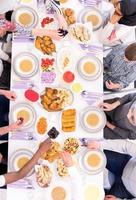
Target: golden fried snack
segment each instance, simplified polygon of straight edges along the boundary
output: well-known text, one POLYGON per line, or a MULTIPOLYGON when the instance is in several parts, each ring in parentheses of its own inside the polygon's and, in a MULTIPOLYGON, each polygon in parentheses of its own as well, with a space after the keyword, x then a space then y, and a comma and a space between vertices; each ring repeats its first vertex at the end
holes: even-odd
POLYGON ((64 162, 60 159, 58 159, 57 164, 57 171, 59 176, 64 177, 68 176, 68 169, 64 164, 64 162))
POLYGON ((48 98, 48 96, 44 95, 43 99, 44 103, 45 101, 47 105, 50 105, 51 103, 51 99, 48 98))
POLYGON ((43 52, 45 54, 52 55, 53 52, 56 52, 56 47, 52 40, 49 36, 39 37, 40 36, 36 37, 35 44, 36 48, 43 52))
POLYGON ((75 23, 76 21, 74 10, 70 8, 65 8, 67 9, 63 8, 62 11, 68 25, 71 25, 75 23))
POLYGON ((76 127, 76 110, 74 109, 69 109, 64 111, 63 110, 62 116, 62 120, 61 118, 62 124, 62 130, 65 132, 71 132, 75 131, 76 127))
POLYGON ((63 127, 63 131, 66 132, 74 132, 75 130, 75 126, 73 127, 63 127))
POLYGON ((59 156, 59 155, 61 151, 61 147, 59 143, 58 142, 54 142, 52 145, 51 149, 47 151, 45 156, 44 159, 50 161, 48 162, 53 162, 60 157, 59 156))
POLYGON ((65 116, 68 116, 75 115, 76 111, 75 109, 70 109, 63 111, 63 115, 65 116))
POLYGON ((75 121, 71 122, 73 121, 69 122, 63 122, 63 128, 66 128, 75 127, 75 121))
POLYGON ((35 45, 37 49, 41 50, 41 45, 43 41, 41 37, 38 36, 35 41, 35 45))

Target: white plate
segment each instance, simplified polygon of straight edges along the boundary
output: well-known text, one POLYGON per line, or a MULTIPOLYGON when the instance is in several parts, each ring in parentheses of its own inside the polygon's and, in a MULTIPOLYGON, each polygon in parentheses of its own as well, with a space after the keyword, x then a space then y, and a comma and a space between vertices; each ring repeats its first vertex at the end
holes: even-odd
POLYGON ((87 44, 91 43, 92 39, 92 34, 93 34, 91 29, 89 29, 87 25, 80 23, 76 23, 76 24, 69 26, 69 34, 68 35, 70 38, 71 39, 76 42, 80 44, 87 44), (73 27, 77 27, 78 26, 82 26, 87 29, 88 33, 89 33, 90 39, 87 41, 81 41, 73 37, 72 33, 70 33, 70 29, 75 28, 73 27))
POLYGON ((25 79, 33 77, 38 72, 39 66, 39 62, 37 58, 35 57, 36 56, 28 52, 24 52, 19 54, 13 59, 13 68, 16 74, 17 75, 22 78, 27 78, 25 79), (24 60, 30 60, 33 66, 32 70, 29 72, 22 72, 20 68, 20 62, 24 60))
MULTIPOLYGON (((89 22, 87 22, 87 17, 89 14, 93 14, 98 16, 100 21, 97 26, 93 26, 93 29, 94 31, 100 29, 103 24, 103 17, 100 11, 101 10, 96 9, 98 8, 92 7, 87 7, 83 9, 80 13, 78 17, 79 22, 83 23, 87 23, 89 26, 89 22)), ((90 27, 91 25, 93 23, 90 23, 90 27)))
POLYGON ((25 124, 24 125, 21 129, 27 129, 29 128, 35 123, 36 119, 36 113, 35 109, 28 104, 26 103, 19 103, 15 105, 11 108, 11 110, 9 116, 10 122, 13 123, 17 121, 17 114, 20 110, 24 109, 28 111, 30 113, 31 117, 31 119, 25 124))
MULTIPOLYGON (((32 158, 33 154, 34 153, 27 149, 20 149, 18 150, 14 152, 13 152, 11 156, 9 156, 9 170, 12 171, 18 171, 19 169, 17 165, 17 162, 20 157, 24 156, 29 158, 30 160, 32 158)), ((32 174, 34 171, 35 170, 31 170, 27 176, 33 175, 32 174)))
POLYGON ((92 182, 93 183, 89 182, 88 183, 87 182, 83 188, 83 199, 86 200, 103 200, 105 196, 104 189, 103 190, 102 186, 96 185, 96 184, 92 182), (96 192, 99 191, 99 195, 98 198, 94 196, 93 198, 92 195, 88 196, 90 197, 86 199, 84 195, 85 190, 89 187, 90 189, 90 186, 92 190, 92 194, 96 195, 96 192))
POLYGON ((60 72, 62 72, 62 73, 66 71, 70 71, 68 70, 72 71, 74 70, 73 66, 74 62, 73 52, 71 48, 67 47, 63 47, 65 48, 61 48, 61 49, 57 54, 57 67, 58 67, 60 72), (69 61, 68 65, 66 66, 68 67, 64 67, 64 65, 63 65, 65 57, 68 57, 69 61))
POLYGON ((49 200, 53 200, 51 193, 53 189, 57 187, 61 187, 64 188, 67 194, 66 198, 64 199, 67 200, 71 200, 72 199, 71 194, 71 189, 69 183, 68 185, 65 181, 61 182, 63 181, 57 181, 56 183, 52 184, 52 185, 49 190, 48 200, 49 198, 49 200))
POLYGON ((80 76, 84 79, 88 81, 92 81, 98 79, 100 76, 103 70, 102 71, 103 67, 103 66, 100 60, 95 56, 89 55, 85 55, 87 56, 82 57, 77 64, 77 70, 80 76), (83 64, 88 61, 89 63, 89 61, 94 63, 96 68, 95 72, 90 75, 83 73, 83 64))
POLYGON ((79 155, 78 159, 80 168, 86 173, 91 175, 95 175, 98 174, 102 172, 106 166, 106 159, 105 155, 102 151, 98 150, 94 151, 93 149, 92 151, 90 150, 91 151, 85 150, 83 151, 79 154, 79 155), (92 152, 98 152, 100 156, 101 155, 103 159, 103 163, 102 161, 100 168, 94 169, 96 170, 92 169, 92 170, 87 167, 84 160, 85 160, 85 157, 87 153, 88 153, 90 152, 94 153, 92 152))
POLYGON ((13 12, 12 17, 12 21, 13 21, 21 25, 22 27, 23 25, 19 22, 19 18, 20 14, 25 13, 29 14, 31 16, 32 20, 32 22, 27 26, 25 27, 28 28, 32 28, 36 27, 37 23, 38 25, 38 20, 39 20, 38 16, 35 10, 30 7, 24 6, 22 6, 18 8, 13 12))
POLYGON ((88 107, 84 109, 81 113, 81 118, 80 116, 81 121, 81 125, 84 130, 90 133, 96 133, 103 129, 105 127, 106 123, 106 116, 104 112, 99 108, 95 107, 88 107), (89 113, 97 113, 98 116, 99 114, 99 124, 95 127, 91 127, 85 123, 85 119, 89 113))

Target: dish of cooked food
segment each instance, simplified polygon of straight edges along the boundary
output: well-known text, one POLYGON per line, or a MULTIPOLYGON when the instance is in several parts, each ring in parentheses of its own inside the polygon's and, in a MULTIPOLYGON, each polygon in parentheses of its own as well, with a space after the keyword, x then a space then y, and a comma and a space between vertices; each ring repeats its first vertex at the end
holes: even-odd
POLYGON ((53 112, 60 111, 66 107, 67 106, 71 104, 73 100, 73 97, 70 91, 71 90, 68 90, 64 88, 51 88, 47 87, 41 96, 41 103, 44 109, 48 111, 49 112, 53 112))
POLYGON ((64 188, 62 187, 56 187, 52 190, 51 195, 53 200, 65 200, 67 195, 67 194, 64 188))
POLYGON ((70 153, 70 154, 74 154, 77 153, 78 149, 79 151, 79 140, 75 138, 69 138, 65 140, 64 145, 64 150, 70 153))
POLYGON ((66 8, 62 8, 63 14, 65 18, 68 25, 72 25, 72 24, 76 23, 75 13, 73 9, 69 8, 64 9, 66 8))
POLYGON ((81 124, 84 130, 90 133, 96 133, 104 128, 106 123, 106 117, 104 112, 100 109, 96 107, 87 107, 87 108, 83 110, 81 117, 81 124))
POLYGON ((19 76, 21 78, 30 78, 36 75, 39 69, 39 62, 37 58, 34 54, 26 52, 22 52, 24 53, 20 53, 15 56, 13 60, 13 69, 17 76, 19 76))
POLYGON ((65 165, 63 161, 60 159, 58 159, 57 162, 57 170, 58 174, 60 177, 64 177, 68 176, 68 169, 65 165))
POLYGON ((39 119, 36 126, 37 130, 37 134, 38 133, 41 135, 45 134, 45 133, 47 130, 48 124, 47 123, 47 119, 43 117, 39 118, 39 119))
POLYGON ((76 127, 76 110, 74 109, 66 109, 68 110, 64 110, 62 113, 62 120, 61 118, 62 124, 62 130, 65 132, 71 132, 75 131, 76 127))
POLYGON ((12 21, 18 23, 20 25, 25 27, 26 28, 32 28, 36 27, 37 23, 38 25, 38 20, 39 20, 38 16, 35 10, 27 6, 21 6, 17 8, 13 11, 12 17, 12 21))
POLYGON ((78 18, 80 22, 85 23, 87 23, 90 28, 92 27, 94 31, 99 29, 99 27, 100 29, 103 23, 103 18, 102 14, 100 10, 94 7, 87 7, 82 10, 81 11, 78 18))
POLYGON ((87 28, 82 24, 75 24, 69 28, 69 33, 72 38, 73 38, 77 41, 83 43, 89 42, 91 38, 90 30, 87 28))
POLYGON ((46 160, 47 160, 51 163, 58 159, 59 157, 59 155, 61 151, 61 147, 59 143, 57 142, 53 142, 53 143, 50 150, 49 150, 41 157, 46 160))
POLYGON ((43 166, 45 165, 38 165, 35 167, 36 175, 36 180, 39 186, 42 187, 48 187, 50 185, 52 178, 52 173, 50 169, 47 165, 43 166))
POLYGON ((42 54, 52 55, 55 51, 56 53, 56 47, 52 39, 50 38, 52 37, 47 36, 41 37, 37 36, 39 37, 36 37, 35 44, 36 48, 40 50, 42 52, 44 53, 42 54))

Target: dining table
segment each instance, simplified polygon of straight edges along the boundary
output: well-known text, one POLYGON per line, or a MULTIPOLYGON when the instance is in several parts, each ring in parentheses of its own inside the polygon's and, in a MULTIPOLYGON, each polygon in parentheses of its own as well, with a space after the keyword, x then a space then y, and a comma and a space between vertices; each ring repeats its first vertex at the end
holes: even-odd
MULTIPOLYGON (((14 122, 13 115, 14 117, 14 109, 17 109, 19 105, 29 105, 33 110, 35 119, 33 125, 25 129, 23 128, 9 133, 8 166, 8 172, 12 171, 14 159, 15 159, 14 155, 21 151, 27 150, 33 155, 38 148, 41 142, 48 138, 48 134, 40 135, 37 132, 37 122, 42 117, 46 118, 48 126, 47 131, 54 127, 58 130, 59 134, 55 141, 59 142, 63 147, 64 141, 68 138, 77 138, 82 143, 83 138, 87 138, 90 140, 103 140, 103 128, 94 133, 91 133, 85 130, 82 126, 82 115, 85 110, 91 108, 99 109, 99 105, 103 100, 103 46, 98 39, 101 29, 94 31, 93 32, 90 25, 91 36, 91 40, 89 44, 83 44, 70 37, 68 33, 62 40, 58 41, 53 40, 57 50, 51 55, 44 54, 36 48, 35 44, 36 40, 35 36, 28 37, 19 35, 14 33, 12 37, 12 53, 11 76, 11 84, 10 89, 16 93, 17 97, 15 101, 10 102, 10 108, 9 119, 10 123, 14 122), (64 109, 75 109, 77 118, 76 121, 76 131, 66 133, 62 131, 61 125, 62 111, 56 112, 49 112, 43 108, 41 101, 41 97, 46 88, 64 88, 69 91, 72 97, 72 103, 64 109), (77 66, 80 60, 85 56, 92 57, 96 57, 101 63, 101 71, 98 77, 93 80, 86 80, 81 77, 78 72, 77 66), (32 76, 26 78, 19 76, 15 69, 17 62, 17 58, 19 58, 27 53, 35 57, 38 67, 36 73, 32 76), (72 65, 69 70, 74 73, 74 81, 71 83, 66 83, 63 79, 63 71, 60 69, 62 54, 65 50, 71 52, 72 60, 72 65), (46 58, 54 60, 53 69, 55 76, 52 82, 45 80, 44 73, 41 65, 42 59, 48 59, 46 58), (37 101, 33 102, 26 98, 25 92, 30 89, 35 91, 39 94, 39 98, 37 101), (81 87, 79 92, 73 89, 74 83, 81 87)), ((74 188, 70 188, 70 177, 63 177, 58 176, 56 168, 56 162, 50 163, 46 160, 41 159, 37 162, 40 164, 47 164, 53 172, 53 178, 49 187, 47 188, 40 188, 36 182, 35 169, 33 173, 25 178, 14 183, 8 184, 7 189, 7 200, 13 200, 17 199, 22 200, 51 200, 50 193, 51 189, 59 183, 59 184, 68 188, 68 192, 72 194, 74 188)), ((82 180, 82 187, 89 183, 99 186, 103 189, 103 178, 104 172, 102 171, 96 174, 88 174, 80 167, 79 162, 81 156, 86 149, 84 146, 80 146, 80 150, 72 157, 75 161, 75 166, 82 180)), ((38 22, 36 26, 38 28, 42 28, 41 23, 44 17, 55 17, 51 14, 48 14, 44 8, 41 0, 20 0, 17 8, 22 7, 30 8, 34 10, 38 17, 38 22)), ((73 9, 78 23, 82 23, 78 20, 81 12, 88 7, 94 7, 101 10, 101 1, 96 0, 91 2, 86 7, 84 1, 76 0, 70 0, 65 3, 61 4, 61 8, 69 8, 73 9)), ((56 29, 58 25, 54 18, 53 24, 48 26, 49 29, 56 29)), ((68 200, 72 200, 71 196, 68 200)))

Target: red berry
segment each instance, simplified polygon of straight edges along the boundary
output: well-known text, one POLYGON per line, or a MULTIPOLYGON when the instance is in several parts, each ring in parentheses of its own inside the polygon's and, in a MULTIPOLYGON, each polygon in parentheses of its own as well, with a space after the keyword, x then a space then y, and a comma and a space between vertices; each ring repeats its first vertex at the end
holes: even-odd
POLYGON ((75 77, 75 75, 70 71, 68 71, 63 74, 63 78, 65 82, 70 83, 74 81, 75 77))

